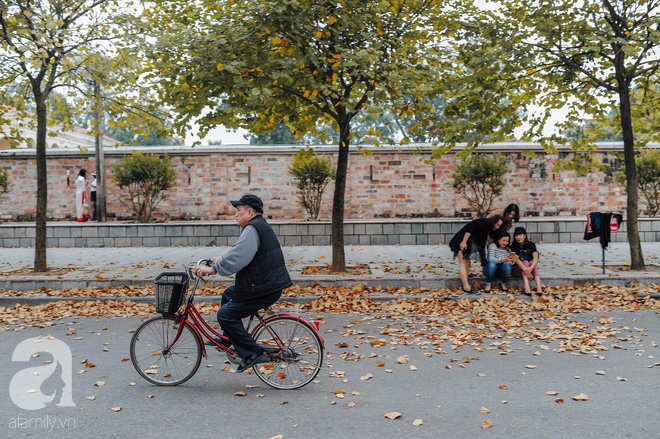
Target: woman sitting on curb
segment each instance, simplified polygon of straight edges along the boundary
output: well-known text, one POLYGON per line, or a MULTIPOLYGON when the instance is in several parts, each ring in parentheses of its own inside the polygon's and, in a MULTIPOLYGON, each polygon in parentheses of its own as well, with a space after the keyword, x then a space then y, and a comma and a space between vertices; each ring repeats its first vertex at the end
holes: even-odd
POLYGON ((508 247, 510 240, 510 235, 506 232, 502 232, 495 242, 491 243, 488 247, 488 263, 483 269, 486 280, 485 292, 491 291, 491 284, 494 277, 499 273, 501 284, 500 289, 505 292, 509 291, 506 285, 512 270, 512 263, 516 263, 518 259, 517 255, 509 252, 508 247))
POLYGON ((542 285, 538 267, 539 254, 535 244, 527 239, 527 233, 525 228, 521 227, 516 227, 514 231, 514 241, 511 246, 511 251, 518 255, 519 259, 512 271, 513 276, 523 278, 524 290, 526 294, 531 294, 530 280, 533 278, 536 284, 537 294, 542 295, 542 285))

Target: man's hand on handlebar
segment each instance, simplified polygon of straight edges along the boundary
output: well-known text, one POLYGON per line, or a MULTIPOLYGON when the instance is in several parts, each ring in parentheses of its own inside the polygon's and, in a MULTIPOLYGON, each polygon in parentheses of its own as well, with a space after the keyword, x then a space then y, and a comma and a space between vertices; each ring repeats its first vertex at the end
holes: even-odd
POLYGON ((205 265, 197 265, 192 270, 194 274, 195 275, 201 278, 204 278, 205 276, 215 274, 215 272, 213 268, 209 266, 205 265))

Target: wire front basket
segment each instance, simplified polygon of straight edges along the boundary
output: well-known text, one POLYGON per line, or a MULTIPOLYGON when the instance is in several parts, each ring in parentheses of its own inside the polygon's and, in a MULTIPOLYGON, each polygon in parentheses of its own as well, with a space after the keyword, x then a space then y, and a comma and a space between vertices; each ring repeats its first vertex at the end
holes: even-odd
POLYGON ((189 278, 186 273, 178 272, 174 273, 160 273, 154 280, 155 286, 156 308, 156 312, 164 314, 175 314, 182 304, 188 287, 189 278))

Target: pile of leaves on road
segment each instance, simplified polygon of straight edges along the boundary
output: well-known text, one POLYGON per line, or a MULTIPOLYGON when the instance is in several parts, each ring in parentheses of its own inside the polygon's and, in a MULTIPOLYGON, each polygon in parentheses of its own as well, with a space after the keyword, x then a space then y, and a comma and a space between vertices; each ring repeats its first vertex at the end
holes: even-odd
MULTIPOLYGON (((564 349, 593 352, 602 347, 602 342, 613 335, 604 330, 590 329, 574 321, 570 314, 593 311, 660 309, 660 300, 650 297, 660 289, 658 285, 636 285, 625 287, 606 285, 596 285, 546 288, 544 295, 533 300, 523 298, 486 296, 462 297, 457 288, 428 289, 394 287, 372 288, 357 284, 352 287, 299 286, 288 289, 276 307, 316 313, 326 312, 341 313, 364 313, 373 316, 398 319, 397 323, 388 325, 383 333, 403 344, 409 343, 413 339, 422 337, 440 353, 444 342, 450 341, 454 348, 464 344, 479 345, 486 339, 499 340, 510 338, 537 339, 561 339, 564 349), (426 323, 414 331, 405 331, 403 327, 422 320, 426 323), (309 295, 313 300, 301 303, 294 303, 286 299, 309 295), (384 293, 395 300, 383 300, 384 293)), ((88 297, 92 300, 62 300, 35 306, 20 304, 8 307, 0 307, 0 331, 24 329, 29 326, 51 326, 61 319, 77 316, 129 316, 154 314, 154 304, 132 302, 129 298, 153 295, 153 286, 127 286, 102 288, 78 288, 59 291, 43 290, 19 293, 28 296, 42 295, 68 297, 88 297), (122 300, 93 300, 98 297, 116 297, 127 298, 122 300)), ((197 307, 203 314, 216 314, 219 303, 197 302, 197 307)), ((224 287, 205 286, 197 290, 199 295, 220 295, 224 287)), ((10 291, 7 295, 20 295, 10 291)))
MULTIPOLYGON (((395 344, 424 346, 432 352, 445 353, 443 346, 458 349, 464 345, 473 346, 477 351, 485 349, 497 349, 507 352, 512 339, 535 340, 549 343, 555 341, 559 342, 558 352, 570 351, 585 354, 594 354, 614 348, 624 348, 616 343, 629 340, 619 334, 628 330, 644 334, 645 328, 616 328, 613 321, 602 315, 593 325, 578 321, 574 315, 587 311, 606 312, 616 310, 635 311, 645 309, 660 310, 660 299, 654 299, 649 295, 658 291, 658 285, 621 287, 608 285, 592 285, 585 287, 568 287, 546 288, 546 294, 531 300, 517 299, 512 296, 502 298, 491 296, 454 299, 443 290, 430 292, 421 297, 407 297, 380 303, 358 293, 364 287, 357 285, 351 290, 339 288, 327 291, 314 301, 301 304, 286 304, 290 307, 305 309, 314 312, 342 312, 365 313, 365 319, 373 319, 373 313, 380 313, 379 317, 394 318, 385 325, 380 333, 387 338, 369 340, 374 347, 395 344)), ((353 340, 364 340, 364 335, 349 329, 343 334, 353 340)), ((356 353, 351 358, 359 359, 360 355, 356 353)))

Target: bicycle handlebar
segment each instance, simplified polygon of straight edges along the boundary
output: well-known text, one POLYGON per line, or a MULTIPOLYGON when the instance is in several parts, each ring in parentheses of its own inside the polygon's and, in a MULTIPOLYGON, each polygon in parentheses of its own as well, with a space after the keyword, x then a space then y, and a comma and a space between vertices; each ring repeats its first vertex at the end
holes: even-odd
POLYGON ((198 279, 198 275, 197 277, 193 272, 193 268, 196 266, 202 265, 211 266, 212 264, 212 260, 207 258, 204 258, 199 260, 196 264, 192 263, 188 264, 185 269, 190 279, 198 279))

